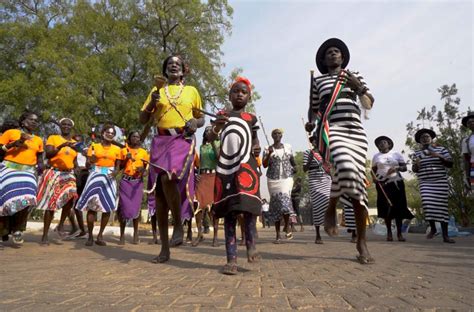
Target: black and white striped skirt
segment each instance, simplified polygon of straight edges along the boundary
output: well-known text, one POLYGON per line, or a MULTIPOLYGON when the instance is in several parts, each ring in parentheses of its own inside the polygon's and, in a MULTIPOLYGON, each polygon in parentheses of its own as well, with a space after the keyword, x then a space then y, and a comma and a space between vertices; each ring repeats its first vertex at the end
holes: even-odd
POLYGON ((308 180, 309 185, 310 201, 312 209, 313 223, 314 226, 320 226, 324 225, 324 216, 329 204, 330 195, 331 189, 331 177, 325 174, 319 177, 308 180))
POLYGON ((431 180, 426 180, 420 179, 419 181, 421 197, 422 201, 422 205, 425 217, 425 220, 429 221, 444 222, 449 222, 448 203, 448 196, 449 188, 447 179, 431 180))

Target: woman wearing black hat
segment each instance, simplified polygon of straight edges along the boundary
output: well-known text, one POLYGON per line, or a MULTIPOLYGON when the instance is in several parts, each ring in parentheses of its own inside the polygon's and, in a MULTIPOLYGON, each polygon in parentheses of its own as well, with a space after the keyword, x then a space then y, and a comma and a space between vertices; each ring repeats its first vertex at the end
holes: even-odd
POLYGON ((417 175, 419 182, 423 208, 425 219, 429 222, 431 230, 427 236, 428 239, 432 239, 436 233, 435 222, 440 222, 443 236, 444 243, 454 243, 454 240, 450 239, 448 235, 448 223, 449 219, 448 208, 448 195, 449 191, 448 178, 446 168, 452 167, 453 163, 452 159, 447 149, 441 146, 433 145, 433 140, 436 136, 435 131, 428 129, 421 129, 415 133, 415 141, 420 144, 422 148, 420 150, 416 150, 412 169, 417 175))
POLYGON ((366 156, 368 145, 364 128, 361 121, 361 109, 370 109, 374 101, 361 75, 346 69, 350 56, 347 46, 339 39, 333 38, 324 42, 318 50, 316 57, 316 64, 322 75, 313 79, 311 86, 311 103, 308 113, 309 121, 306 125, 306 131, 312 131, 315 127, 315 121, 317 121, 316 133, 319 139, 317 144, 323 158, 327 162, 331 160, 335 169, 332 182, 330 203, 325 218, 325 230, 330 235, 337 235, 336 218, 336 205, 340 197, 343 203, 354 207, 358 236, 357 241, 358 259, 361 264, 370 263, 374 261, 370 255, 366 243, 367 195, 365 184, 366 177, 365 170, 366 156))
POLYGON ((474 112, 468 112, 467 116, 462 119, 462 125, 470 130, 471 130, 471 134, 466 138, 462 140, 462 154, 464 155, 464 159, 466 180, 466 185, 469 192, 474 192, 474 112))
POLYGON ((375 144, 379 150, 379 153, 375 154, 372 160, 372 173, 374 182, 376 182, 377 198, 377 205, 378 217, 384 219, 387 229, 387 241, 393 241, 391 226, 392 219, 395 219, 396 223, 398 241, 405 241, 401 231, 403 219, 411 219, 414 217, 407 207, 407 203, 404 182, 400 172, 405 172, 407 169, 405 161, 400 153, 391 151, 393 147, 393 141, 388 137, 382 135, 375 139, 375 144))

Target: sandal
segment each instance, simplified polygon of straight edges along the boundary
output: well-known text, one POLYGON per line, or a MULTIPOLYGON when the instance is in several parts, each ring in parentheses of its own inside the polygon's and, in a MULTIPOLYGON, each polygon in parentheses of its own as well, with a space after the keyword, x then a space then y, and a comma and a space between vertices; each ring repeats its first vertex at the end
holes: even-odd
POLYGON ((431 232, 427 234, 426 238, 429 239, 433 239, 436 234, 436 232, 431 232))
POLYGON ((443 241, 445 243, 454 244, 455 242, 454 240, 448 237, 446 238, 444 238, 443 241))
POLYGON ((286 233, 286 238, 289 240, 293 239, 293 235, 292 232, 288 232, 290 233, 286 233))
POLYGON ((370 257, 370 256, 368 257, 360 255, 357 255, 356 257, 359 263, 362 264, 371 264, 375 263, 375 262, 374 258, 370 257))
POLYGON ((226 275, 236 275, 238 273, 238 269, 236 264, 234 263, 228 263, 224 265, 221 272, 226 275))
POLYGON ((12 239, 13 243, 19 245, 24 243, 23 234, 21 231, 17 231, 12 234, 12 239))

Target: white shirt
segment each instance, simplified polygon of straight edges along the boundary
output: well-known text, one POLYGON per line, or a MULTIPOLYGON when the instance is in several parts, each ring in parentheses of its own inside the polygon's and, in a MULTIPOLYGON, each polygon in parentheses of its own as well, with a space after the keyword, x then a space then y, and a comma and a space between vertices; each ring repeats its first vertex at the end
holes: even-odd
POLYGON ((405 163, 403 157, 400 153, 396 152, 389 151, 388 153, 382 153, 380 152, 374 155, 372 161, 372 166, 377 166, 376 174, 378 179, 382 182, 391 182, 396 181, 402 179, 402 178, 398 171, 393 172, 389 175, 386 174, 390 168, 394 168, 399 166, 399 163, 405 163))
POLYGON ((470 159, 471 163, 474 162, 474 135, 472 134, 467 138, 462 140, 462 145, 461 143, 462 150, 462 154, 470 154, 470 159))

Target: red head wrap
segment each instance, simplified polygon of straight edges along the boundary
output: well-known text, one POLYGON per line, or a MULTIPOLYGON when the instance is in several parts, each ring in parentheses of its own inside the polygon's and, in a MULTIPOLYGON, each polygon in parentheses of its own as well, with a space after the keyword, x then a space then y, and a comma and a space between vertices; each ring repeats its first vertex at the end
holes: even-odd
POLYGON ((238 83, 244 83, 248 87, 250 95, 251 93, 251 83, 247 78, 239 76, 237 76, 232 84, 230 89, 232 89, 235 84, 238 83))

